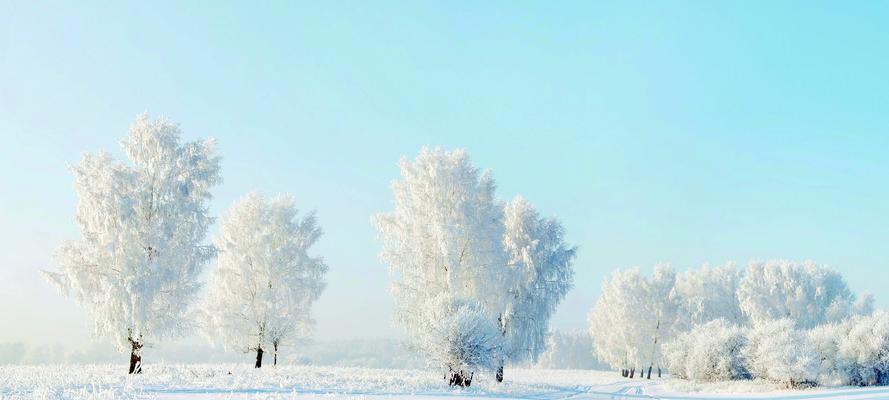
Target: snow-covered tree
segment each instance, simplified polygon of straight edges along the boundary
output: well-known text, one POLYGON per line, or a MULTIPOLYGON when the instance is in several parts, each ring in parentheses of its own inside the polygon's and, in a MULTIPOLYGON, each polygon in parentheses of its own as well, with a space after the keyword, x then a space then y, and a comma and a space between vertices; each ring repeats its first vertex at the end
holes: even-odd
POLYGON ((662 345, 673 338, 676 332, 677 320, 677 313, 679 309, 679 305, 675 297, 671 295, 675 286, 676 276, 675 271, 668 265, 662 264, 655 267, 653 275, 647 282, 645 295, 649 302, 644 312, 652 317, 644 326, 650 338, 650 355, 648 359, 648 371, 647 378, 651 378, 652 367, 656 365, 659 377, 661 373, 662 357, 662 345))
POLYGON ((143 113, 129 129, 129 134, 120 143, 131 163, 116 162, 108 153, 88 154, 72 168, 79 201, 76 217, 82 237, 62 244, 57 253, 58 271, 43 274, 64 294, 72 296, 91 314, 96 335, 111 338, 121 350, 128 347, 131 351, 130 373, 141 372, 141 354, 145 341, 156 341, 181 332, 187 323, 184 317, 199 287, 198 276, 214 254, 213 247, 203 244, 209 225, 214 221, 208 214, 207 203, 211 197, 210 188, 220 182, 219 159, 214 153, 214 141, 182 142, 178 125, 163 118, 152 121, 143 113))
MULTIPOLYGON (((424 149, 413 161, 404 158, 400 161, 401 179, 392 183, 395 205, 393 212, 377 215, 374 220, 383 242, 381 259, 388 264, 394 277, 393 292, 396 299, 396 319, 406 330, 414 348, 421 349, 431 361, 444 361, 451 374, 450 382, 468 382, 466 374, 495 365, 499 368, 503 361, 519 360, 538 355, 544 346, 549 317, 571 284, 572 275, 570 267, 575 251, 563 243, 562 225, 552 219, 542 219, 526 201, 518 199, 506 207, 494 197, 495 185, 490 172, 481 173, 462 150, 450 151, 424 149), (500 332, 499 348, 473 360, 456 360, 440 352, 449 346, 463 346, 458 342, 444 336, 427 321, 428 309, 433 301, 451 311, 471 306, 474 315, 486 314, 500 332)), ((454 350, 447 354, 471 354, 454 350)), ((475 337, 461 334, 461 338, 475 337)))
MULTIPOLYGON (((522 197, 518 197, 505 206, 505 232, 503 241, 509 260, 510 273, 512 281, 507 288, 505 308, 498 319, 506 341, 504 350, 507 361, 514 363, 533 361, 546 349, 549 321, 556 308, 572 286, 573 278, 572 264, 575 254, 575 248, 568 247, 564 241, 564 230, 560 222, 553 218, 541 218, 532 205, 522 197)), ((502 379, 502 366, 497 379, 502 379)))
POLYGON ((747 366, 753 377, 769 380, 783 384, 789 387, 802 387, 816 385, 817 379, 821 373, 819 356, 806 333, 794 328, 794 321, 790 319, 782 319, 770 321, 761 321, 747 331, 747 344, 742 351, 747 361, 747 366))
POLYGON ((732 324, 745 325, 747 321, 745 316, 741 310, 736 293, 743 274, 732 263, 722 266, 712 267, 705 265, 699 269, 691 269, 677 276, 673 295, 679 304, 678 320, 677 324, 681 330, 686 330, 700 324, 719 319, 724 319, 732 324))
POLYGON ((746 343, 746 338, 741 328, 722 319, 717 319, 694 327, 689 331, 681 333, 674 339, 664 345, 664 349, 666 364, 672 376, 699 381, 712 381, 746 379, 750 378, 742 353, 746 343))
POLYGON ((840 274, 809 261, 802 264, 786 261, 751 262, 739 285, 737 293, 741 309, 754 322, 761 322, 776 319, 790 318, 798 328, 810 328, 828 322, 840 321, 848 316, 870 312, 869 308, 872 303, 867 297, 863 303, 856 301, 856 297, 850 290, 840 274))
POLYGON ((322 233, 313 213, 299 218, 292 196, 286 195, 276 197, 268 201, 256 192, 247 195, 234 204, 221 222, 220 234, 213 239, 219 251, 216 269, 211 270, 203 315, 208 336, 221 338, 228 347, 246 352, 256 351, 256 368, 261 367, 263 352, 273 350, 275 365, 279 347, 309 337, 313 321, 310 315, 311 307, 325 287, 324 276, 328 268, 321 258, 309 256, 308 250, 318 240, 322 233))
POLYGON ((649 378, 652 366, 660 366, 662 344, 671 339, 675 331, 677 304, 674 296, 670 296, 675 280, 675 273, 668 265, 657 265, 651 278, 644 277, 639 268, 613 271, 611 278, 603 281, 602 292, 589 315, 590 333, 598 357, 613 367, 620 369, 624 375, 634 376, 637 365, 641 369, 648 367, 649 378))

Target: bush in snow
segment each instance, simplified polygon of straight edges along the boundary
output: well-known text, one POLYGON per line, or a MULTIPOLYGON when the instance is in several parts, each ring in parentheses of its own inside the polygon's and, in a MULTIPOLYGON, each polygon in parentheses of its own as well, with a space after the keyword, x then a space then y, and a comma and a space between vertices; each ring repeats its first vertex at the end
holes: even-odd
POLYGON ((410 339, 412 348, 425 355, 430 363, 436 366, 447 366, 448 376, 451 385, 469 386, 475 370, 494 370, 499 367, 504 340, 499 328, 488 312, 477 302, 450 298, 446 295, 440 295, 433 299, 418 310, 417 323, 412 328, 410 339))
POLYGON ((871 315, 853 318, 846 324, 847 334, 840 337, 837 349, 837 356, 836 367, 844 376, 847 384, 856 385, 884 385, 889 384, 889 315, 885 312, 879 312, 871 315))
POLYGON ((700 381, 712 381, 746 379, 750 378, 742 353, 746 340, 742 329, 735 325, 731 325, 723 319, 718 319, 698 326, 687 332, 678 335, 676 339, 664 345, 664 354, 668 369, 672 375, 682 378, 700 381))
POLYGON ((806 333, 794 328, 794 322, 789 319, 762 322, 749 329, 747 335, 747 343, 742 352, 747 362, 747 366, 753 377, 764 379, 784 384, 788 387, 803 387, 816 385, 820 372, 820 361, 819 356, 806 333))
POLYGON ((808 338, 819 361, 820 367, 820 375, 818 379, 819 384, 847 384, 849 380, 848 372, 840 362, 839 355, 839 348, 840 344, 848 334, 851 324, 852 318, 839 323, 831 323, 820 325, 812 329, 807 332, 808 338))

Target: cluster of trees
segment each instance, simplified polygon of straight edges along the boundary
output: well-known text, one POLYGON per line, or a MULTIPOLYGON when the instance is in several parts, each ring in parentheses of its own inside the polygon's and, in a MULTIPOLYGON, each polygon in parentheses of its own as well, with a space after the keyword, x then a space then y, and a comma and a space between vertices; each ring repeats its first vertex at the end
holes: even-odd
POLYGON ((707 266, 678 275, 667 265, 656 266, 651 277, 644 276, 638 268, 615 272, 603 284, 602 294, 589 314, 591 336, 597 356, 630 378, 640 369, 640 376, 651 377, 652 368, 667 367, 673 376, 703 381, 761 378, 793 386, 802 386, 830 382, 854 384, 881 384, 887 381, 889 366, 889 330, 889 320, 884 313, 874 313, 872 296, 857 297, 838 273, 810 262, 800 263, 779 260, 751 263, 744 271, 731 264, 713 268, 707 266))
POLYGON ((266 201, 260 194, 250 193, 234 205, 224 219, 214 246, 205 244, 208 227, 215 221, 207 212, 212 188, 221 182, 220 163, 212 140, 182 143, 179 126, 165 119, 151 120, 143 113, 131 126, 128 134, 120 143, 130 163, 116 161, 108 153, 88 154, 72 168, 79 201, 76 216, 82 238, 62 243, 56 255, 58 270, 43 275, 64 294, 74 297, 91 315, 96 335, 112 339, 121 350, 130 349, 129 373, 140 373, 144 345, 181 334, 199 325, 210 337, 222 337, 226 346, 257 352, 256 366, 260 368, 263 351, 306 337, 311 329, 310 308, 323 289, 327 267, 321 259, 308 256, 307 250, 322 235, 313 214, 300 218, 289 195, 266 201), (199 278, 205 268, 216 257, 218 266, 210 271, 207 295, 199 307, 195 307, 202 284, 199 278))
MULTIPOLYGON (((589 314, 590 338, 549 335, 549 319, 572 285, 576 248, 565 243, 561 221, 544 217, 522 196, 505 203, 496 198, 493 176, 476 168, 465 152, 423 149, 415 159, 400 160, 401 178, 393 182, 394 210, 373 217, 383 245, 380 255, 392 272, 397 322, 405 328, 411 346, 444 372, 450 385, 468 386, 477 371, 492 371, 501 382, 505 364, 527 364, 562 355, 544 352, 548 346, 568 351, 580 345, 593 348, 598 360, 620 370, 625 377, 649 377, 666 366, 675 376, 700 380, 763 378, 794 386, 833 382, 864 385, 889 383, 889 314, 873 312, 872 297, 857 298, 838 273, 815 264, 783 261, 753 262, 744 271, 731 264, 676 273, 669 265, 658 265, 648 277, 637 268, 616 271, 603 283, 602 293, 589 314)), ((74 297, 91 315, 97 335, 111 338, 120 349, 130 350, 130 373, 140 373, 143 346, 199 327, 210 339, 220 339, 228 347, 256 354, 256 368, 261 366, 264 353, 272 350, 276 364, 278 348, 309 337, 313 323, 309 311, 324 289, 327 264, 307 252, 322 234, 314 214, 300 216, 289 194, 267 199, 257 193, 247 194, 228 210, 211 245, 205 243, 208 229, 215 219, 207 212, 212 188, 221 182, 220 163, 212 141, 182 142, 179 126, 165 119, 153 120, 143 113, 120 143, 130 163, 117 161, 107 153, 87 154, 73 169, 79 202, 76 217, 82 238, 61 244, 57 254, 58 271, 44 274, 62 293, 74 297), (215 258, 217 266, 209 271, 205 296, 200 299, 203 269, 215 258)))
MULTIPOLYGON (((290 195, 267 199, 255 192, 242 197, 224 216, 212 245, 205 244, 208 229, 215 219, 207 212, 212 188, 221 182, 220 163, 212 141, 182 142, 179 126, 165 119, 151 121, 146 114, 139 116, 121 143, 130 163, 115 161, 108 153, 88 154, 73 169, 79 202, 76 215, 82 238, 64 243, 57 253, 58 271, 43 273, 62 293, 74 297, 91 315, 97 335, 112 338, 119 348, 131 352, 129 373, 140 373, 144 345, 199 328, 211 339, 219 339, 228 347, 256 354, 256 368, 261 366, 264 352, 273 351, 276 363, 278 347, 309 337, 313 323, 309 311, 324 289, 325 262, 307 252, 322 234, 313 213, 300 218, 290 195), (215 258, 217 266, 209 271, 205 294, 200 300, 204 268, 215 258)), ((572 285, 575 248, 565 244, 563 228, 557 219, 543 217, 521 196, 506 204, 494 198, 494 179, 475 168, 463 151, 423 150, 415 161, 401 160, 402 178, 394 183, 395 211, 374 217, 384 244, 381 255, 397 278, 393 288, 398 304, 397 320, 405 326, 413 347, 450 372, 445 376, 452 385, 468 386, 476 370, 491 370, 502 381, 504 364, 535 361, 547 346, 549 318, 572 285)))
POLYGON ((575 248, 566 244, 562 224, 554 218, 542 218, 528 201, 519 197, 505 204, 495 198, 495 184, 490 172, 480 172, 464 152, 423 149, 414 161, 404 158, 400 162, 401 178, 392 183, 395 205, 393 211, 374 217, 383 245, 381 257, 389 266, 395 280, 392 290, 396 301, 396 319, 406 330, 411 346, 424 354, 430 363, 445 370, 445 377, 451 385, 469 386, 475 371, 486 370, 494 372, 498 381, 503 379, 503 365, 536 359, 546 348, 549 319, 572 285, 575 248))

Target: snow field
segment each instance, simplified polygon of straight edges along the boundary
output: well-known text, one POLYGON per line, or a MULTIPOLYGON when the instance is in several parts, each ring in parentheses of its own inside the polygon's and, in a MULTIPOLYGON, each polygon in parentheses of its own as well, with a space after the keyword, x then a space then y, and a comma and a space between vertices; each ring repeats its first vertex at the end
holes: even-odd
POLYGON ((244 364, 145 365, 142 375, 128 376, 124 364, 96 365, 0 366, 0 399, 254 399, 425 398, 477 399, 484 398, 549 400, 554 399, 748 399, 872 399, 889 398, 889 388, 832 387, 803 390, 783 390, 778 385, 758 380, 702 383, 674 379, 628 380, 611 371, 507 369, 504 382, 499 384, 486 374, 476 376, 471 387, 460 389, 448 387, 442 375, 434 371, 301 366, 256 369, 244 364))

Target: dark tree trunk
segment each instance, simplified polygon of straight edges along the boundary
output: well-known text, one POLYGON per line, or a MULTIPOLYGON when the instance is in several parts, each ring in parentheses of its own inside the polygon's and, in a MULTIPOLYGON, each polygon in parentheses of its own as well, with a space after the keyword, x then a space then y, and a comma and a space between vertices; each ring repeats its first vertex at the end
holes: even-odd
POLYGON ((649 366, 648 369, 647 375, 647 379, 651 379, 652 366, 649 366))
POLYGON ((143 345, 140 341, 129 339, 132 346, 130 361, 129 370, 128 374, 141 374, 142 371, 141 352, 143 345))
POLYGON ((629 371, 626 369, 622 369, 621 371, 621 375, 626 378, 627 377, 629 376, 629 371))
POLYGON ((504 369, 505 368, 501 365, 498 369, 495 376, 496 380, 498 383, 503 381, 504 369))
POLYGON ((463 370, 457 371, 451 370, 451 375, 449 379, 449 385, 454 386, 467 387, 471 385, 472 378, 475 373, 471 373, 468 377, 463 370))
POLYGON ((261 368, 262 362, 263 352, 262 348, 258 348, 257 351, 255 366, 255 368, 261 368))
POLYGON ((657 376, 658 376, 659 379, 662 375, 661 374, 661 369, 659 366, 657 370, 658 374, 657 376))
POLYGON ((635 368, 631 368, 630 370, 629 377, 630 379, 634 378, 635 372, 635 368))
POLYGON ((276 368, 277 362, 277 357, 278 345, 276 341, 273 345, 274 347, 274 357, 273 366, 275 366, 276 368))

